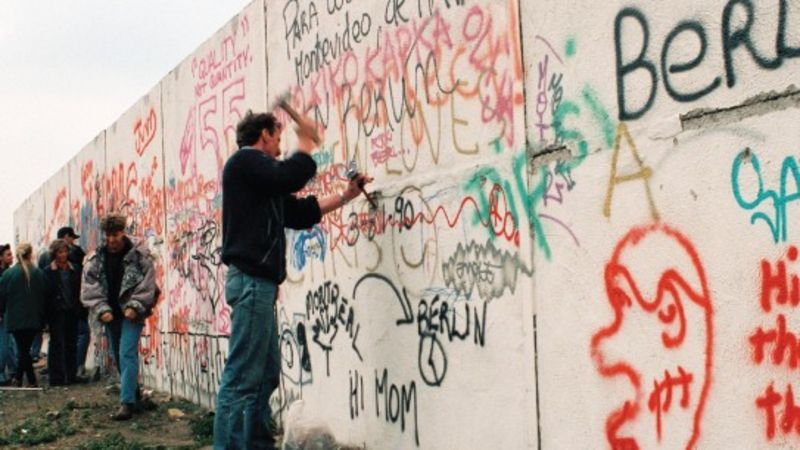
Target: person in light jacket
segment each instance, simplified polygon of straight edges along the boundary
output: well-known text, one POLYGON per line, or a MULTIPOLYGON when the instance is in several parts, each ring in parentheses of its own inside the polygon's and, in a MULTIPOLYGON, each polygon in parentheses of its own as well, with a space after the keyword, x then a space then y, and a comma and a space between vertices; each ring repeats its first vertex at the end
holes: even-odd
POLYGON ((120 373, 120 409, 110 417, 115 420, 126 420, 131 419, 139 390, 138 381, 139 360, 138 355, 138 346, 145 319, 150 315, 159 294, 155 279, 154 267, 150 253, 144 242, 129 238, 125 232, 127 217, 121 214, 113 213, 102 219, 100 226, 106 240, 94 253, 88 256, 84 267, 81 291, 81 303, 90 310, 90 315, 104 324, 115 362, 120 373))

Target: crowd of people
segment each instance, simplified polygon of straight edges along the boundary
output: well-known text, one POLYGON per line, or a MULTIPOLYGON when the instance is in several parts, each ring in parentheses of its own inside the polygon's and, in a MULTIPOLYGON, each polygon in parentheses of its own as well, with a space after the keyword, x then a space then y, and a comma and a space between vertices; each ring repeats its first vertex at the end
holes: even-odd
POLYGON ((127 217, 114 212, 102 219, 100 228, 106 238, 97 250, 88 256, 76 241, 79 237, 71 226, 58 229, 56 238, 36 260, 31 243, 22 242, 17 245, 15 256, 9 244, 0 246, 0 385, 15 387, 40 387, 34 365, 39 356, 43 333, 48 333, 47 364, 39 373, 47 375, 48 386, 63 386, 87 381, 85 365, 90 339, 89 317, 102 322, 120 378, 120 408, 110 417, 115 420, 129 420, 138 406, 147 407, 152 405, 147 399, 143 399, 138 381, 138 342, 146 319, 158 299, 159 293, 149 252, 143 243, 126 235, 127 217))
POLYGON ((57 237, 39 257, 38 263, 34 264, 33 246, 29 243, 20 243, 16 249, 16 265, 10 244, 0 246, 0 340, 0 385, 22 387, 26 377, 28 387, 35 387, 39 385, 33 366, 39 359, 43 331, 47 329, 49 336, 46 371, 50 386, 59 386, 84 381, 84 367, 89 341, 88 315, 80 303, 81 272, 85 252, 76 242, 78 236, 71 227, 64 227, 58 230, 57 237), (84 333, 79 343, 79 327, 84 333), (79 326, 80 320, 85 326, 79 326))

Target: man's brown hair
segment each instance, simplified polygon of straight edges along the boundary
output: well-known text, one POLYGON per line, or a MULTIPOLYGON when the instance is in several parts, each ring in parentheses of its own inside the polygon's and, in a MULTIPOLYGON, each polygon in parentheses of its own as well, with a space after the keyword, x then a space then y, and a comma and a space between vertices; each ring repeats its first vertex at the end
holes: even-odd
POLYGON ((110 213, 101 220, 100 227, 102 231, 106 233, 110 233, 120 231, 124 231, 126 227, 127 222, 127 218, 124 214, 118 213, 110 213))
POLYGON ((255 113, 251 110, 248 110, 244 117, 238 122, 236 130, 237 144, 240 148, 256 144, 260 138, 262 130, 266 129, 271 136, 276 130, 282 128, 275 115, 271 113, 255 113))

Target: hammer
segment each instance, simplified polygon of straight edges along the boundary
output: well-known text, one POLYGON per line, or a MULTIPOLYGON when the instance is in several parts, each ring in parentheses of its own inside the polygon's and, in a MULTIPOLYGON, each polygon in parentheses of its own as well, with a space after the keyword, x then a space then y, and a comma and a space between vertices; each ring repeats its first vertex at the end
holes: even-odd
MULTIPOLYGON (((362 177, 357 183, 358 187, 363 195, 367 198, 372 209, 377 210, 378 206, 377 204, 370 194, 364 189, 365 183, 362 177)), ((360 175, 355 165, 355 161, 351 161, 348 169, 346 173, 348 180, 353 180, 357 179, 360 175)))
POLYGON ((302 129, 305 134, 317 145, 321 145, 321 139, 316 129, 312 128, 302 116, 294 109, 289 102, 291 96, 287 90, 275 100, 270 107, 270 111, 278 107, 282 108, 302 129))

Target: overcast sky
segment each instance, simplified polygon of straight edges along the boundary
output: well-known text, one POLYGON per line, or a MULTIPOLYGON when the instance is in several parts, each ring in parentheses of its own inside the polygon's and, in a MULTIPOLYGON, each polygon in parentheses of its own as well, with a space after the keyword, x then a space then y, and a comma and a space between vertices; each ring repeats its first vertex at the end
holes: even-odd
POLYGON ((109 126, 174 67, 248 4, 250 0, 141 0, 137 1, 105 0, 0 0, 0 168, 0 243, 13 242, 13 212, 32 193, 63 166, 100 132, 109 126))

